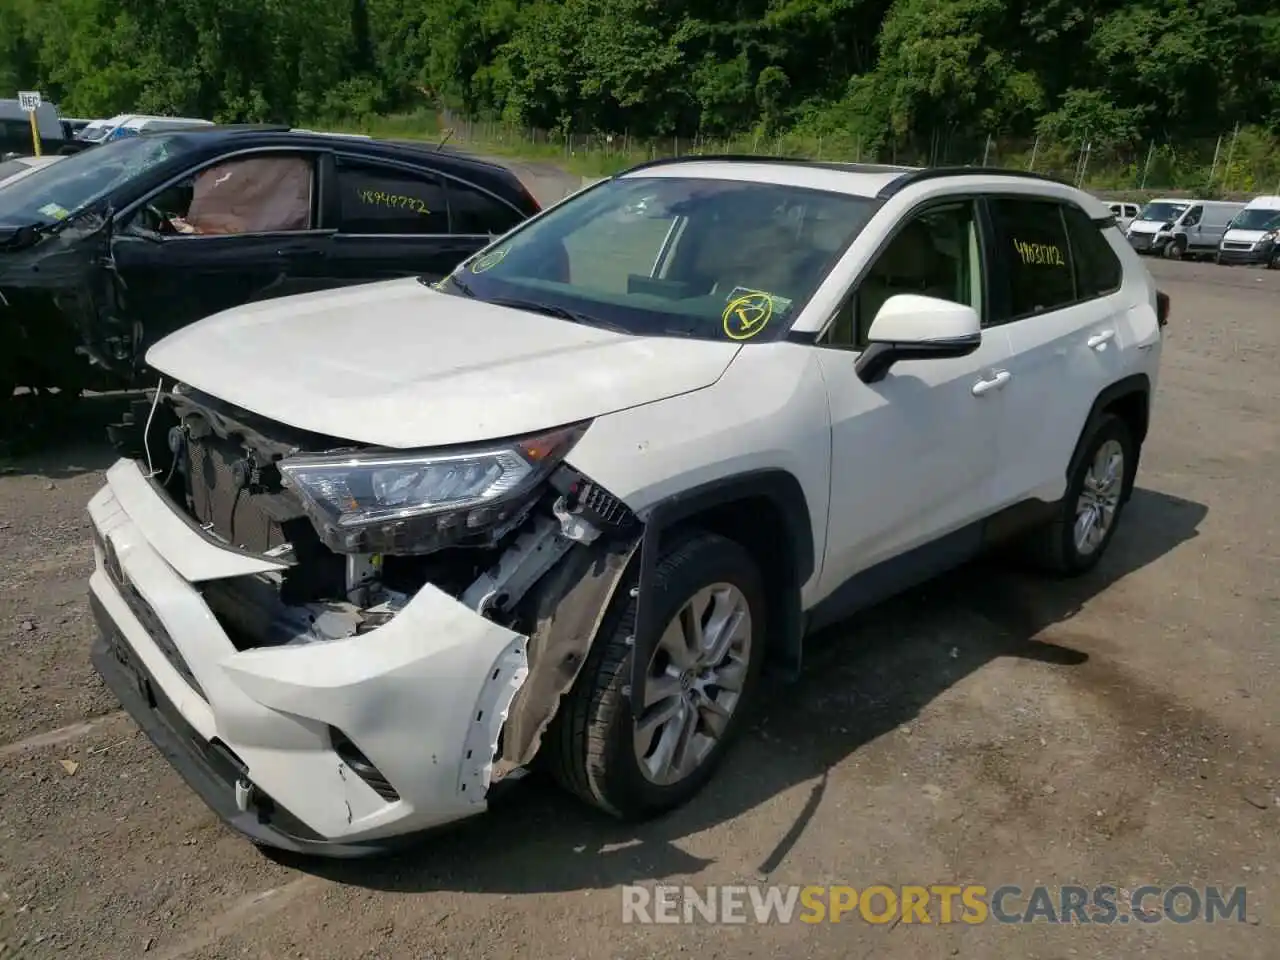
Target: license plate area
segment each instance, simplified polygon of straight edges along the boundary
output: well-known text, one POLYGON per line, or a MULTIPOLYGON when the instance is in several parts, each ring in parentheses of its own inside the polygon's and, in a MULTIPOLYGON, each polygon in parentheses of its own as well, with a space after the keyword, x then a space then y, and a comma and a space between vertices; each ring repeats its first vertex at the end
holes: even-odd
POLYGON ((121 635, 116 630, 107 630, 104 636, 107 647, 112 657, 131 680, 143 699, 150 708, 155 709, 157 704, 150 679, 137 662, 131 649, 121 635))

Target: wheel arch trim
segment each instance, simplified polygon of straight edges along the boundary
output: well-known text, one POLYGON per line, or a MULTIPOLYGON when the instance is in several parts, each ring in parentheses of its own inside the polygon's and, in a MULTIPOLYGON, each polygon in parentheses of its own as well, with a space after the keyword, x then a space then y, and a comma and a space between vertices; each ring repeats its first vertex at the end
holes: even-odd
POLYGON ((644 527, 640 542, 636 618, 629 682, 629 701, 632 714, 637 719, 643 713, 645 672, 656 639, 653 618, 653 589, 663 533, 712 510, 753 499, 766 499, 778 509, 789 543, 784 563, 786 583, 774 584, 782 603, 776 621, 780 629, 776 641, 791 673, 798 671, 803 630, 800 590, 817 568, 811 513, 801 485, 794 475, 781 468, 763 468, 716 479, 657 501, 642 512, 644 527))

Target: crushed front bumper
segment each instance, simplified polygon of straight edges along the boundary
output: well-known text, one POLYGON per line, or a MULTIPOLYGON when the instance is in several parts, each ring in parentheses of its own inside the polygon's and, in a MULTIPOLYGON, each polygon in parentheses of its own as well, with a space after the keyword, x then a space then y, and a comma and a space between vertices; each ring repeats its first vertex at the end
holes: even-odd
POLYGON ((107 483, 88 505, 95 532, 95 569, 89 581, 93 609, 102 633, 92 655, 96 667, 127 710, 205 802, 229 824, 259 843, 300 852, 346 857, 380 852, 398 838, 483 812, 502 723, 528 671, 526 638, 485 619, 429 584, 390 622, 368 633, 342 640, 238 651, 200 593, 200 584, 223 577, 252 575, 274 564, 213 544, 179 514, 133 460, 120 460, 107 473, 107 483))

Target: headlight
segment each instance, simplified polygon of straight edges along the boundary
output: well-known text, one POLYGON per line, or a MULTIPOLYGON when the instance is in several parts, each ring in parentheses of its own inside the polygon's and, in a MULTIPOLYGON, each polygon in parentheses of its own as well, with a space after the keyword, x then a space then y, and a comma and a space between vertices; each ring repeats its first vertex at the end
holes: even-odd
POLYGON ((513 517, 585 432, 586 422, 532 436, 488 445, 451 450, 340 455, 306 455, 285 459, 277 463, 284 485, 295 491, 324 544, 338 553, 428 553, 443 546, 491 533, 513 517))

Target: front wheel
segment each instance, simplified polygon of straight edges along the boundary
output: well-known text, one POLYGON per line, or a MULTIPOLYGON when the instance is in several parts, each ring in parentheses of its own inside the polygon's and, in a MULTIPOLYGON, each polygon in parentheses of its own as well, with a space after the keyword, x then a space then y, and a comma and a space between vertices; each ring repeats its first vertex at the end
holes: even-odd
POLYGON ((1186 253, 1186 240, 1182 238, 1176 238, 1169 241, 1165 246, 1163 251, 1166 258, 1178 260, 1183 259, 1186 253))
POLYGON ((745 549, 723 536, 697 532, 672 547, 658 562, 651 601, 659 631, 645 674, 645 709, 637 721, 631 714, 629 692, 637 599, 631 597, 612 627, 599 634, 573 689, 563 704, 548 742, 552 771, 561 785, 584 800, 622 819, 643 819, 682 806, 706 784, 740 727, 753 699, 764 655, 765 600, 759 570, 745 549))
POLYGON ((1080 458, 1070 478, 1057 517, 1032 533, 1028 543, 1032 560, 1040 568, 1059 576, 1075 576, 1090 570, 1098 563, 1113 537, 1131 490, 1136 470, 1138 447, 1127 424, 1119 417, 1107 413, 1098 421, 1085 441, 1080 458))

